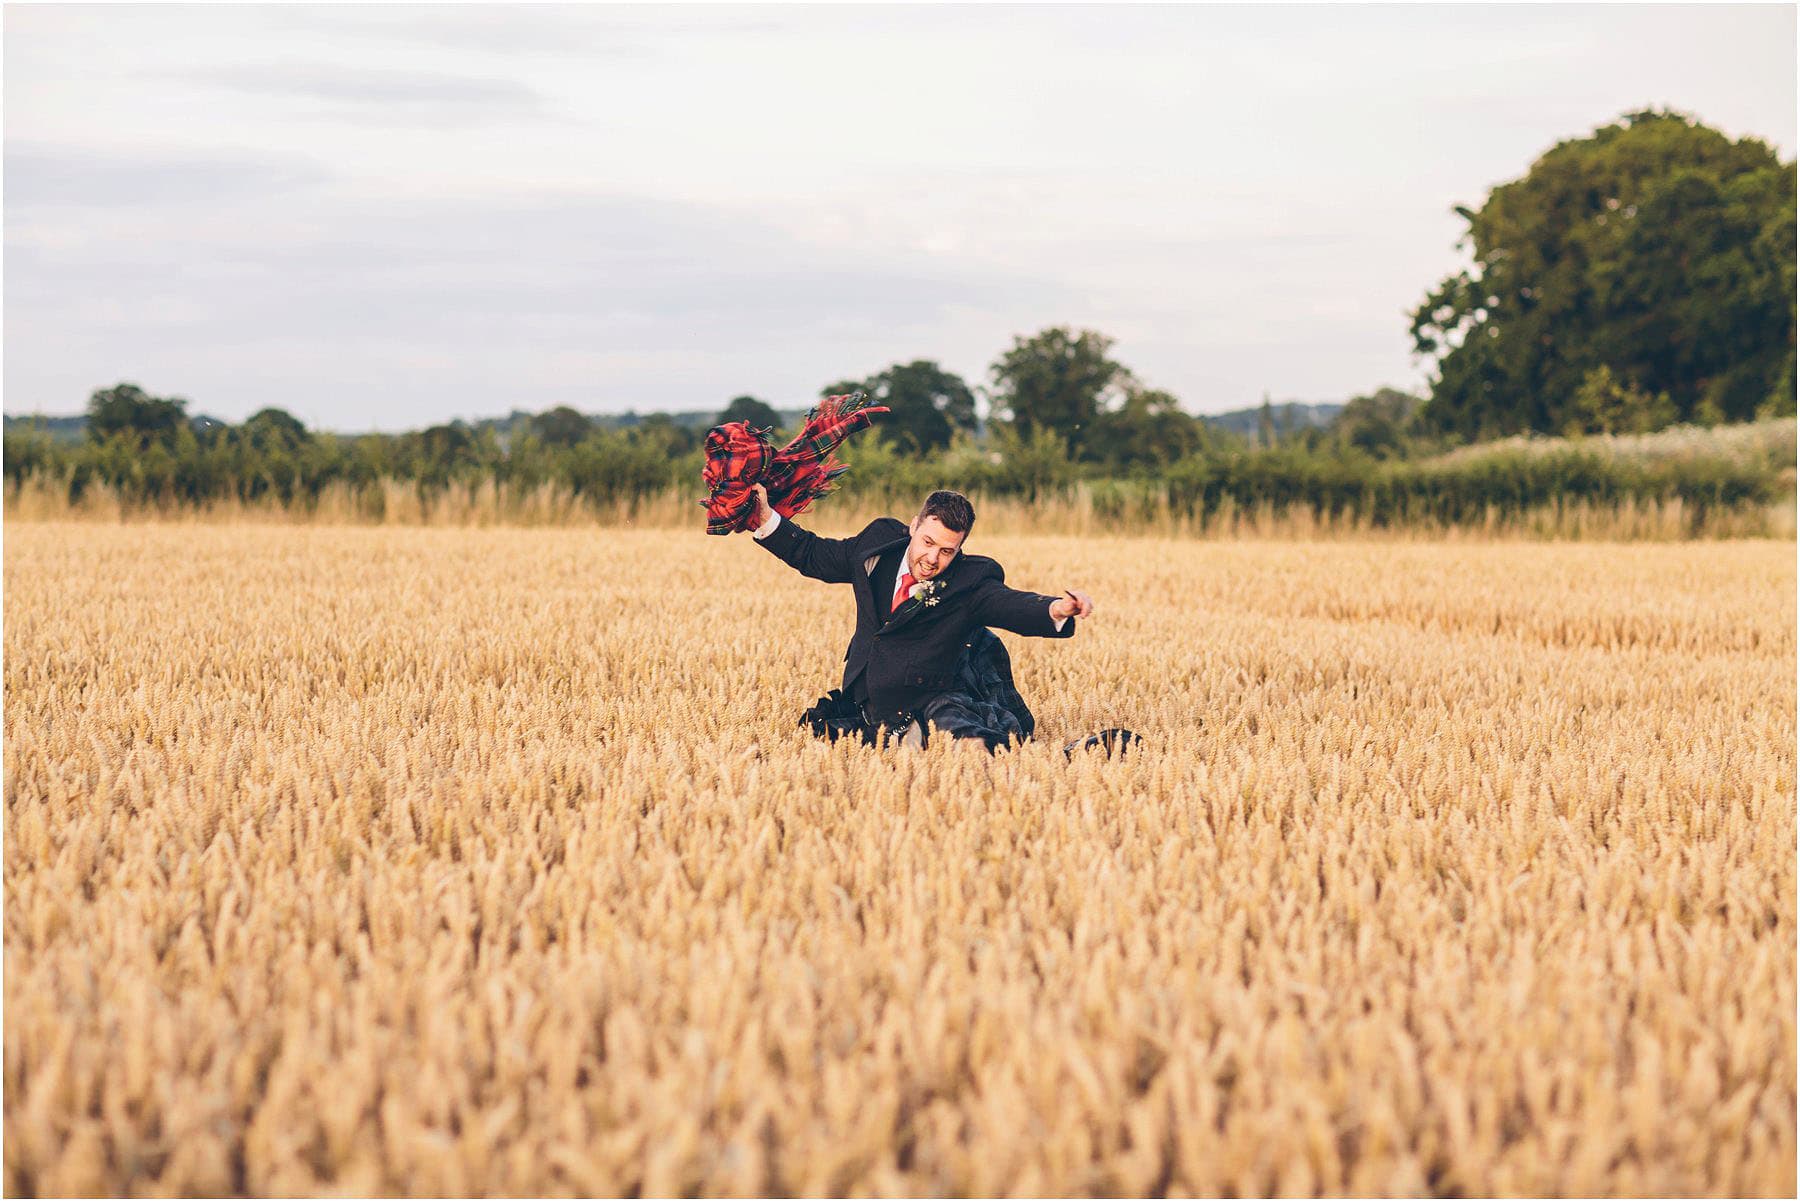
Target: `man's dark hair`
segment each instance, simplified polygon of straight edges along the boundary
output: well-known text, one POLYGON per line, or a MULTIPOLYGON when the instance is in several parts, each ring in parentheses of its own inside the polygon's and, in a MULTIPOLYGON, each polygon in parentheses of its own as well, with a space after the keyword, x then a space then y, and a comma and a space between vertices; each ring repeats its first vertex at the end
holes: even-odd
POLYGON ((959 493, 947 490, 936 490, 927 497, 919 513, 919 518, 934 517, 952 532, 967 534, 972 527, 975 517, 973 506, 967 498, 959 493))

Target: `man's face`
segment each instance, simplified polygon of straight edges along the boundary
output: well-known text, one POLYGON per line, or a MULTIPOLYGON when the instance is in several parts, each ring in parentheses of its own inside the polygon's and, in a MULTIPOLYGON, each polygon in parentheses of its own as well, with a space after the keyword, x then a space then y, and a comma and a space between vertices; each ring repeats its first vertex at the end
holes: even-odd
POLYGON ((907 552, 909 569, 915 580, 924 581, 933 579, 948 567, 960 550, 967 533, 952 532, 936 516, 923 516, 914 518, 911 524, 912 537, 907 552))

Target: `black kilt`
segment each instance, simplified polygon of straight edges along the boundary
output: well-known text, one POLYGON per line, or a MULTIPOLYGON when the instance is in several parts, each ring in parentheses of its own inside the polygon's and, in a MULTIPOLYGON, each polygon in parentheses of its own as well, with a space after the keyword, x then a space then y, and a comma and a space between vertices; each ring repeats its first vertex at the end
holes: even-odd
POLYGON ((980 740, 990 752, 1031 738, 1036 721, 1014 685, 1009 657, 1003 642, 986 627, 973 627, 958 660, 952 689, 928 698, 902 722, 890 725, 873 722, 840 689, 833 689, 800 716, 799 725, 809 727, 814 735, 834 741, 850 735, 872 745, 895 737, 916 719, 927 744, 933 730, 960 739, 980 740))

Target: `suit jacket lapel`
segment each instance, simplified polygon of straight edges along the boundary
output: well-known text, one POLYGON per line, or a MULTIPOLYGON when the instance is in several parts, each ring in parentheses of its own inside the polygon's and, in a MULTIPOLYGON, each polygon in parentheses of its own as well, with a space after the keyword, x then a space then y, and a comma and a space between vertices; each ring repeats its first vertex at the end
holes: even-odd
POLYGON ((910 539, 910 534, 874 548, 873 553, 865 557, 862 563, 862 571, 858 583, 869 590, 871 604, 878 619, 886 612, 886 603, 890 597, 881 594, 881 586, 874 580, 873 575, 878 567, 880 560, 896 547, 905 545, 910 539))

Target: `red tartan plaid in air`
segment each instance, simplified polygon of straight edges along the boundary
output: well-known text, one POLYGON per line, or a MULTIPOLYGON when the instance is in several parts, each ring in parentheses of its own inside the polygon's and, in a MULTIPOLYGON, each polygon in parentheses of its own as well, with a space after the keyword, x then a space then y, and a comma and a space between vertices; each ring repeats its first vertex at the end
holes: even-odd
POLYGON ((792 518, 830 490, 832 480, 849 469, 832 454, 851 433, 871 425, 874 415, 890 411, 884 406, 871 406, 861 392, 824 398, 808 415, 802 433, 778 451, 774 448, 770 432, 739 421, 714 427, 706 436, 703 480, 711 495, 702 504, 708 511, 707 533, 721 535, 751 529, 757 505, 752 489, 758 483, 765 485, 771 507, 785 518, 792 518))

